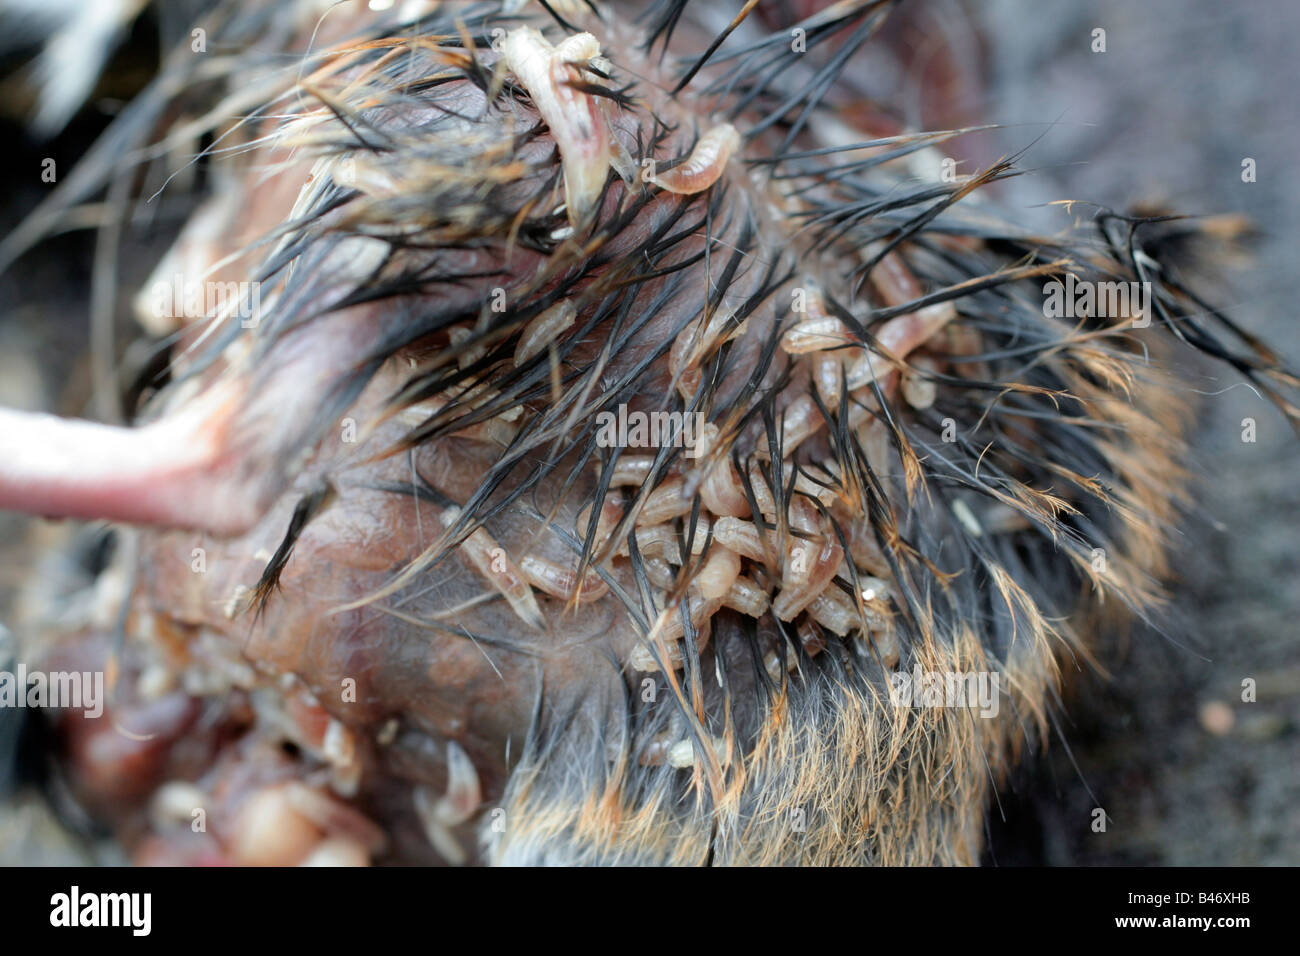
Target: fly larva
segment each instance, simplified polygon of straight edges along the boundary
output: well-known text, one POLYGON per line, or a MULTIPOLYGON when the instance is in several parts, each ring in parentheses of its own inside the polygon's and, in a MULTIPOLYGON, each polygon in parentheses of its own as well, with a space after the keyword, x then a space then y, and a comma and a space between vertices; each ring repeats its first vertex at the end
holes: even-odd
POLYGON ((695 762, 695 750, 694 743, 690 740, 681 740, 671 745, 667 750, 666 759, 668 765, 676 769, 686 769, 692 767, 695 762))
POLYGON ((561 334, 573 325, 576 315, 576 306, 570 301, 564 300, 548 308, 529 322, 522 333, 514 355, 514 364, 519 367, 547 347, 549 343, 556 342, 561 334))
POLYGON ((809 612, 813 619, 833 633, 842 636, 848 635, 860 626, 861 620, 850 600, 835 587, 828 587, 811 597, 807 604, 809 612))
POLYGON ((660 484, 647 498, 641 511, 636 520, 638 526, 653 526, 689 513, 692 507, 691 499, 684 494, 684 481, 679 477, 672 477, 660 484))
MULTIPOLYGON (((623 506, 618 494, 609 494, 601 501, 595 530, 594 547, 601 550, 623 516, 623 506)), ((575 523, 575 532, 584 540, 587 534, 593 505, 589 502, 578 512, 575 523)))
POLYGON ((608 121, 600 98, 577 89, 573 83, 582 73, 577 65, 600 55, 600 44, 589 32, 567 37, 557 49, 540 32, 527 25, 509 32, 502 43, 503 61, 532 97, 538 111, 549 126, 561 156, 568 216, 573 227, 578 229, 590 219, 605 182, 613 154, 608 121))
POLYGON ((651 638, 660 637, 670 645, 686 636, 686 625, 683 620, 682 609, 686 608, 692 630, 696 632, 697 649, 702 651, 707 645, 710 634, 710 621, 721 606, 722 598, 705 598, 693 584, 684 600, 667 604, 655 622, 650 633, 651 638))
POLYGON ((646 767, 661 766, 667 762, 669 754, 677 739, 667 731, 656 736, 645 744, 641 750, 638 760, 641 765, 646 767))
POLYGON ((841 319, 831 314, 827 309, 822 292, 817 282, 808 275, 801 280, 802 285, 796 292, 802 291, 804 300, 801 319, 783 333, 781 344, 785 352, 792 355, 802 355, 814 352, 842 348, 858 341, 841 319))
POLYGON ((732 313, 716 310, 705 323, 699 316, 693 319, 676 335, 669 354, 669 365, 676 381, 679 394, 689 401, 698 389, 701 379, 701 367, 706 358, 727 339, 733 338, 743 332, 743 324, 733 324, 735 318, 732 313))
MULTIPOLYGON (((714 516, 749 517, 750 510, 736 467, 729 457, 721 456, 707 467, 708 469, 700 487, 701 502, 714 516)), ((697 439, 697 457, 708 460, 712 450, 720 447, 718 443, 720 431, 716 425, 705 423, 697 439)))
POLYGON ((762 617, 771 605, 767 593, 750 578, 740 576, 733 581, 723 601, 723 605, 749 617, 757 619, 762 617))
POLYGON ((531 585, 552 596, 580 605, 593 603, 608 594, 608 587, 596 572, 587 572, 579 589, 577 570, 534 555, 524 555, 519 564, 519 569, 531 585))
POLYGON ((816 402, 810 395, 802 395, 783 411, 782 426, 782 452, 792 452, 804 441, 822 429, 826 423, 821 411, 816 402))
POLYGON ((723 123, 712 128, 699 138, 687 160, 672 169, 654 176, 652 181, 661 188, 674 194, 689 195, 701 192, 712 186, 721 176, 729 160, 739 147, 741 141, 738 131, 729 123, 723 123))
POLYGON ((784 673, 790 673, 797 669, 798 664, 797 659, 793 654, 787 654, 783 670, 781 660, 776 651, 769 650, 764 653, 763 663, 765 672, 773 682, 779 683, 784 673))
POLYGON ((413 803, 417 816, 430 842, 445 858, 454 863, 464 863, 467 853, 453 833, 454 828, 472 818, 482 800, 482 794, 479 776, 472 762, 461 746, 454 741, 448 741, 446 749, 447 782, 445 795, 438 797, 427 786, 416 786, 413 791, 413 803))
POLYGON ((826 639, 817 622, 810 618, 806 617, 801 619, 796 629, 796 633, 803 648, 810 657, 816 657, 826 649, 826 639))
POLYGON ((883 630, 872 632, 870 638, 872 643, 881 656, 882 661, 886 668, 892 669, 898 667, 900 656, 897 635, 891 627, 883 630))
MULTIPOLYGON (((658 638, 668 650, 667 662, 671 670, 681 668, 685 660, 681 642, 686 632, 682 617, 682 602, 667 605, 656 619, 646 642, 638 642, 631 651, 628 660, 633 669, 645 672, 656 672, 661 670, 659 664, 649 646, 658 638)), ((706 649, 709 644, 711 619, 722 605, 721 600, 703 600, 697 592, 686 599, 689 606, 689 619, 694 632, 697 653, 706 649)))
POLYGON ((715 544, 710 550, 701 567, 694 577, 693 583, 705 601, 722 601, 727 598, 732 587, 739 577, 741 564, 738 556, 725 547, 715 544))
POLYGON ((654 465, 655 459, 651 456, 623 454, 619 456, 610 479, 610 487, 629 486, 640 487, 649 477, 654 465))
POLYGON ((772 612, 780 621, 790 621, 826 590, 837 570, 842 554, 840 546, 827 537, 816 547, 814 556, 808 559, 808 572, 788 584, 784 583, 781 589, 772 602, 772 612))
POLYGON ((916 356, 910 362, 911 367, 901 378, 901 394, 911 407, 923 410, 933 405, 937 395, 937 385, 930 376, 938 371, 939 365, 934 359, 924 356, 916 356))
POLYGON ((806 587, 811 574, 812 554, 818 550, 822 534, 816 510, 806 498, 796 497, 789 503, 789 525, 792 532, 802 532, 802 535, 791 535, 782 567, 782 584, 788 587, 806 587))
MULTIPOLYGON (((487 346, 481 343, 472 345, 468 344, 475 336, 474 330, 464 326, 448 329, 448 336, 452 346, 456 349, 458 358, 457 363, 460 368, 465 369, 477 362, 486 354, 487 346)), ((467 392, 461 396, 462 400, 467 400, 472 392, 467 392)))
MULTIPOLYGON (((688 528, 680 532, 668 524, 638 526, 635 531, 635 539, 638 550, 644 556, 657 558, 676 564, 683 563, 682 553, 690 537, 690 553, 693 557, 702 553, 709 536, 710 520, 702 517, 695 527, 692 535, 688 528)), ((627 557, 630 552, 630 538, 619 543, 615 555, 627 557)))
POLYGON ((842 391, 844 360, 842 355, 832 353, 812 355, 812 381, 824 405, 828 408, 838 408, 842 391))
MULTIPOLYGON (((473 566, 506 600, 524 622, 539 630, 545 628, 545 622, 528 581, 507 553, 485 529, 481 527, 471 532, 461 544, 460 549, 473 566)), ((448 508, 442 512, 440 519, 444 527, 451 528, 457 522, 461 513, 459 508, 448 508)))
POLYGON ((806 320, 790 328, 782 337, 782 347, 788 354, 795 355, 841 348, 856 342, 842 321, 832 316, 824 316, 806 320))
POLYGON ((715 540, 729 549, 753 561, 765 562, 770 559, 770 553, 762 538, 758 529, 753 523, 732 517, 720 517, 714 522, 713 531, 715 540))
POLYGON ((774 522, 777 514, 775 500, 766 478, 758 461, 751 461, 747 469, 750 482, 749 488, 762 517, 770 522, 774 522))

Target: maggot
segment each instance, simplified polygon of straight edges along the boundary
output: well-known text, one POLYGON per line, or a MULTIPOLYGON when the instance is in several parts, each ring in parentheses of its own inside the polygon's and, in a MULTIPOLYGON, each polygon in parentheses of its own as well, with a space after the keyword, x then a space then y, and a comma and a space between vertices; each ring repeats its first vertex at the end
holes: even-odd
POLYGON ((730 158, 740 146, 740 135, 730 123, 723 123, 714 127, 700 137, 688 158, 678 166, 652 178, 653 182, 666 191, 677 194, 688 195, 704 191, 717 182, 730 158))

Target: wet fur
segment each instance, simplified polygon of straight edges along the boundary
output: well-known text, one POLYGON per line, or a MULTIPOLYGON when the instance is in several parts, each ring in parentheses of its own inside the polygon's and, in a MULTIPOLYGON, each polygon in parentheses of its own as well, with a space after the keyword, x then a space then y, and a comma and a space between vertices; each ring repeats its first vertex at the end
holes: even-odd
MULTIPOLYGON (((437 304, 444 286, 500 283, 518 306, 504 316, 464 307, 414 309, 348 371, 312 435, 333 424, 377 365, 412 347, 443 343, 390 401, 394 412, 449 389, 488 382, 496 397, 450 409, 412 428, 394 455, 523 405, 521 429, 443 539, 413 561, 404 580, 432 572, 478 526, 517 506, 546 511, 532 496, 546 482, 564 489, 595 467, 600 501, 618 450, 596 448, 593 424, 597 411, 648 398, 655 356, 619 366, 615 358, 695 270, 709 268, 715 289, 709 316, 729 290, 743 292, 736 320, 773 310, 825 252, 847 261, 874 242, 902 252, 924 286, 941 294, 858 321, 849 307, 879 259, 861 261, 852 278, 818 275, 830 304, 869 349, 880 321, 946 298, 983 338, 986 373, 940 376, 936 406, 917 412, 898 399, 885 404, 895 476, 878 475, 837 408, 822 408, 846 499, 871 521, 894 578, 901 670, 999 671, 1009 692, 995 721, 964 710, 891 706, 883 663, 855 641, 831 639, 822 655, 809 658, 790 625, 720 612, 707 653, 691 649, 681 672, 653 675, 659 708, 641 702, 643 676, 610 657, 612 694, 595 707, 555 699, 539 682, 533 723, 502 800, 505 827, 481 826, 486 858, 504 864, 975 864, 981 851, 985 807, 1020 751, 1047 743, 1063 672, 1089 665, 1089 635, 1134 615, 1158 620, 1168 543, 1183 501, 1182 438, 1190 413, 1169 369, 1177 338, 1227 361, 1259 384, 1295 386, 1258 345, 1157 270, 1143 244, 1170 224, 1101 214, 1092 235, 1037 237, 962 211, 977 187, 1017 173, 1010 159, 963 184, 876 178, 888 162, 940 141, 941 135, 902 136, 869 160, 799 146, 835 76, 864 51, 889 3, 842 4, 807 21, 810 78, 785 74, 786 32, 741 31, 706 64, 666 54, 687 4, 662 0, 616 26, 585 18, 615 67, 608 99, 639 119, 641 156, 687 155, 692 134, 654 119, 664 95, 622 73, 618 40, 638 30, 641 50, 662 61, 663 89, 690 78, 675 102, 735 122, 747 142, 719 184, 661 216, 638 257, 605 253, 654 201, 649 190, 632 192, 587 235, 555 240, 565 218, 554 210, 559 168, 554 156, 522 167, 517 154, 542 130, 499 123, 508 105, 528 98, 492 65, 489 27, 509 24, 488 2, 480 19, 440 13, 408 29, 390 28, 304 62, 301 79, 267 93, 262 114, 235 127, 247 157, 299 113, 291 141, 322 171, 293 221, 269 239, 262 281, 282 291, 281 306, 258 331, 219 330, 210 355, 251 333, 255 356, 318 314, 314 268, 338 242, 362 236, 389 244, 387 261, 328 306, 410 297, 437 304), (1087 279, 1153 279, 1156 320, 1144 334, 1042 315, 1040 283, 1070 270, 1087 279), (555 345, 516 369, 508 362, 524 326, 563 296, 579 299, 578 321, 555 345), (707 756, 688 771, 642 765, 638 757, 674 717, 707 756), (1025 517, 1027 530, 974 537, 952 514, 956 497, 980 514, 995 502, 1025 517), (745 173, 757 168, 809 202, 796 221, 775 221, 745 173), (448 276, 438 271, 436 249, 490 250, 499 272, 448 276), (368 194, 342 187, 329 174, 350 159, 391 190, 368 194), (761 663, 771 645, 798 660, 790 676, 774 682, 761 663), (520 249, 545 262, 542 273, 522 276, 509 265, 520 249), (472 87, 480 136, 467 137, 461 111, 472 87), (935 240, 944 234, 977 238, 967 251, 935 240), (446 331, 470 323, 473 336, 452 347, 446 331), (940 441, 943 418, 957 421, 957 443, 940 441), (485 351, 464 369, 455 359, 470 347, 485 351), (1094 571, 1092 549, 1104 548, 1109 570, 1094 571), (689 236, 722 240, 698 253, 689 236)), ((771 373, 784 320, 777 311, 767 337, 710 355, 697 404, 664 406, 727 419, 737 461, 780 442, 779 416, 791 389, 808 388, 771 373)), ((305 502, 258 592, 267 601, 296 536, 321 502, 305 502)), ((605 565, 593 521, 572 539, 585 564, 605 565)), ((654 620, 645 595, 620 591, 631 623, 654 620)), ((640 500, 665 476, 676 451, 664 451, 640 500)), ((683 538, 698 532, 688 515, 679 525, 683 538)))

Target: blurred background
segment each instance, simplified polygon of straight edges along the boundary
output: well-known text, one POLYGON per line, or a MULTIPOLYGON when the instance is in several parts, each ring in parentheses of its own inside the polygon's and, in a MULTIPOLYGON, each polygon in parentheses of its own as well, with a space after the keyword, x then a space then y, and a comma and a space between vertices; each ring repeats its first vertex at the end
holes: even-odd
MULTIPOLYGON (((1015 794, 1004 795, 1008 822, 991 846, 1007 862, 1207 865, 1300 864, 1300 444, 1280 414, 1229 373, 1199 365, 1189 368, 1189 402, 1198 409, 1193 465, 1198 477, 1192 517, 1177 553, 1173 605, 1161 635, 1147 631, 1125 641, 1114 638, 1102 656, 1113 677, 1086 676, 1070 697, 1063 726, 1074 760, 1059 746, 1031 763, 1015 794), (1091 806, 1103 806, 1112 820, 1106 834, 1095 834, 1080 824, 1091 806), (1257 681, 1258 702, 1241 703, 1241 681, 1257 681), (1256 443, 1241 441, 1244 418, 1257 422, 1256 443)), ((1258 232, 1251 260, 1212 293, 1217 304, 1280 351, 1294 369, 1300 357, 1296 302, 1300 301, 1300 195, 1293 176, 1300 149, 1300 110, 1285 92, 1300 85, 1300 5, 1284 0, 1250 0, 1229 4, 1200 0, 1071 3, 997 0, 983 5, 990 80, 986 115, 1000 123, 1054 123, 1023 161, 1041 173, 1013 181, 1006 201, 1034 204, 1048 193, 1122 208, 1149 200, 1191 215, 1245 212, 1258 232), (1106 30, 1106 53, 1091 52, 1093 29, 1106 30), (1242 160, 1255 159, 1256 182, 1242 182, 1242 160)), ((1026 138, 1010 128, 1004 149, 1018 149, 1026 138)))
MULTIPOLYGON (((1300 442, 1275 409, 1233 375, 1188 358, 1186 403, 1196 409, 1194 513, 1179 534, 1172 605, 1155 629, 1102 637, 1107 676, 1079 671, 1058 718, 1062 738, 1028 758, 989 812, 989 865, 1300 864, 1300 442), (1107 832, 1091 831, 1092 807, 1105 808, 1107 832), (1257 682, 1257 702, 1240 701, 1245 678, 1257 682), (1242 419, 1256 420, 1256 442, 1242 442, 1242 419)), ((994 121, 1005 128, 960 141, 953 151, 975 164, 1032 146, 1020 163, 1033 173, 1001 184, 998 198, 1011 218, 1052 232, 1091 213, 1046 204, 1067 197, 1121 210, 1152 201, 1190 215, 1245 213, 1257 231, 1250 257, 1212 290, 1214 302, 1300 367, 1295 305, 1300 299, 1300 193, 1294 175, 1300 148, 1300 5, 1290 0, 1112 0, 907 0, 884 38, 910 66, 900 75, 879 78, 906 123, 927 128, 994 121), (1255 159, 1256 182, 1242 182, 1242 159, 1255 159), (1105 30, 1105 52, 1093 52, 1096 29, 1105 30)), ((87 355, 96 233, 82 229, 54 236, 0 275, 0 405, 90 415, 92 374, 87 355)), ((0 130, 7 169, 0 183, 0 237, 8 235, 51 190, 39 175, 46 158, 64 175, 158 67, 159 34, 176 35, 179 6, 131 20, 85 106, 51 140, 34 137, 18 74, 37 47, 34 36, 0 28, 0 130)), ((9 711, 0 718, 0 864, 114 860, 112 848, 68 834, 27 779, 40 767, 40 740, 27 735, 24 760, 18 760, 19 720, 9 711)), ((72 569, 50 556, 72 529, 0 514, 0 670, 16 651, 13 631, 35 566, 48 594, 95 562, 93 553, 72 569)), ((133 250, 99 292, 119 316, 194 205, 198 183, 182 183, 132 222, 133 250)), ((10 27, 14 9, 35 6, 7 1, 10 27)))

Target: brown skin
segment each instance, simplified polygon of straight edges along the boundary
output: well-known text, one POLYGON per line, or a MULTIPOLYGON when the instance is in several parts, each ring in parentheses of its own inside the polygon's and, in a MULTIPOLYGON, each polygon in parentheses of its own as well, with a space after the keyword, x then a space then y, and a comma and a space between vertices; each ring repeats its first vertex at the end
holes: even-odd
MULTIPOLYGON (((368 774, 363 789, 407 791, 408 782, 421 782, 440 794, 447 784, 441 741, 454 740, 471 756, 488 804, 501 794, 507 771, 507 740, 518 759, 540 682, 545 681, 551 703, 565 699, 573 688, 612 688, 618 676, 608 657, 626 658, 631 633, 616 602, 603 601, 570 613, 558 599, 537 595, 549 629, 541 634, 524 623, 498 595, 447 622, 485 638, 479 643, 450 631, 424 628, 380 610, 387 605, 419 617, 493 591, 459 550, 392 596, 345 611, 338 608, 374 594, 434 542, 442 529, 436 504, 415 503, 411 496, 366 487, 378 482, 410 482, 410 460, 403 454, 357 467, 405 431, 404 424, 389 421, 367 441, 343 442, 336 431, 322 442, 294 485, 247 534, 221 539, 185 531, 150 532, 144 539, 135 602, 137 624, 147 614, 154 629, 181 635, 182 665, 213 669, 201 656, 216 642, 224 655, 252 663, 264 687, 277 686, 280 675, 293 674, 313 693, 319 712, 290 706, 290 717, 306 737, 319 739, 321 710, 355 731, 370 760, 387 769, 368 774), (306 527, 261 615, 230 599, 239 585, 251 591, 280 540, 300 495, 325 473, 334 477, 337 499, 306 527), (400 717, 402 731, 391 745, 381 746, 374 739, 393 716, 400 717), (344 700, 344 679, 355 680, 355 700, 344 700), (203 549, 203 572, 193 571, 195 548, 203 549), (524 648, 519 652, 489 643, 494 637, 524 648), (200 646, 194 638, 202 632, 210 638, 200 646)), ((453 436, 421 447, 415 459, 420 473, 449 498, 462 503, 472 494, 498 449, 453 436)), ((572 565, 567 547, 531 520, 519 518, 489 526, 498 542, 516 560, 527 552, 572 565)), ((97 761, 78 757, 74 746, 73 765, 92 804, 107 804, 122 794, 97 761)), ((395 371, 385 370, 348 415, 361 423, 371 419, 397 380, 395 371)), ((163 779, 158 772, 141 775, 140 799, 163 779)), ((569 507, 557 521, 573 530, 575 514, 569 507)), ((225 779, 219 768, 208 779, 225 779)), ((160 740, 146 749, 166 749, 160 740)))

